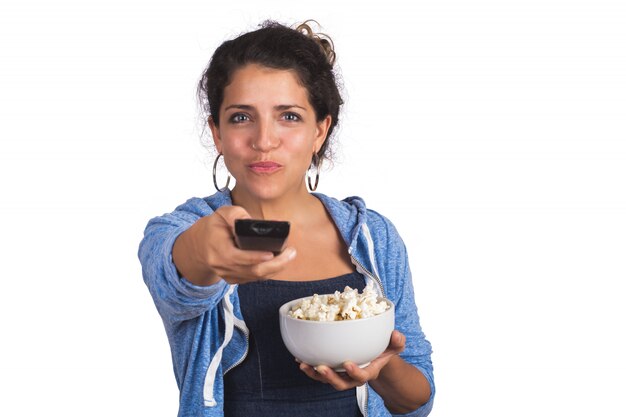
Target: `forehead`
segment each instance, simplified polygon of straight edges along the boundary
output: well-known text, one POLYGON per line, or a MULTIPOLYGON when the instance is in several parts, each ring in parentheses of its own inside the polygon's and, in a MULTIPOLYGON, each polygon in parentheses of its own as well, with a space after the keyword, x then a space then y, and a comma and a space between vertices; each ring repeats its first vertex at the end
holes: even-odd
POLYGON ((254 64, 249 64, 234 71, 231 81, 224 89, 224 105, 233 104, 259 104, 268 103, 273 105, 280 104, 298 104, 302 106, 310 107, 307 89, 301 84, 295 71, 270 68, 254 64))

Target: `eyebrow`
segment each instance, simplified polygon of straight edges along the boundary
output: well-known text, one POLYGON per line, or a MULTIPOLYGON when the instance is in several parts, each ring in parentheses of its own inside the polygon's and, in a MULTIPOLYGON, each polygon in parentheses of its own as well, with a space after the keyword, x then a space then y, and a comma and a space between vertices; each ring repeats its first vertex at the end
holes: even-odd
MULTIPOLYGON (((276 110, 281 111, 287 110, 291 108, 298 108, 304 110, 306 110, 306 108, 296 104, 282 104, 284 105, 280 105, 274 106, 275 111, 276 110)), ((231 108, 243 110, 254 110, 254 107, 250 105, 242 104, 233 104, 228 106, 224 109, 225 111, 231 109, 231 108)))

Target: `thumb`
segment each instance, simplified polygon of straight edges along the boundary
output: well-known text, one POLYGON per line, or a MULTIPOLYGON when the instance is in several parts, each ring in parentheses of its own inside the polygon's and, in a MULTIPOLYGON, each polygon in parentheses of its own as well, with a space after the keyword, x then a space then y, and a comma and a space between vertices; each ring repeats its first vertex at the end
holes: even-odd
POLYGON ((395 329, 392 333, 390 338, 389 349, 396 352, 397 353, 401 352, 405 349, 406 338, 400 331, 396 330, 395 329))
POLYGON ((234 236, 235 220, 240 219, 250 219, 251 217, 249 213, 241 206, 224 206, 219 208, 215 212, 215 214, 219 215, 223 220, 229 227, 234 236))

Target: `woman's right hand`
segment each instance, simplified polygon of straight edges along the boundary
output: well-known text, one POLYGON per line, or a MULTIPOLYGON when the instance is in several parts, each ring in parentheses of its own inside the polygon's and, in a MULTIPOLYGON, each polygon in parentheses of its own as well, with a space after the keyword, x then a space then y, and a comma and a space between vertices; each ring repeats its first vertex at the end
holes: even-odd
POLYGON ((282 270, 295 256, 297 251, 292 247, 286 247, 279 256, 274 256, 272 252, 241 250, 235 244, 234 224, 236 219, 246 219, 251 217, 246 210, 238 206, 224 206, 217 209, 213 214, 201 218, 177 238, 174 244, 172 254, 174 263, 180 275, 196 285, 211 285, 223 279, 230 284, 238 284, 270 278, 282 270))

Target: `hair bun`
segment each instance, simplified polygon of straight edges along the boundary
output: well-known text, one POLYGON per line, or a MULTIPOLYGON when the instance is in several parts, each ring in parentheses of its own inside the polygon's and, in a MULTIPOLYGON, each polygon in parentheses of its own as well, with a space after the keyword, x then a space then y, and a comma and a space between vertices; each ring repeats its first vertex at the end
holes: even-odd
POLYGON ((317 33, 313 30, 309 24, 311 22, 315 23, 319 27, 320 27, 319 23, 314 20, 310 19, 298 25, 295 30, 314 40, 320 47, 320 48, 326 57, 328 62, 332 67, 335 61, 336 55, 334 51, 334 45, 331 38, 327 35, 323 33, 317 33))

